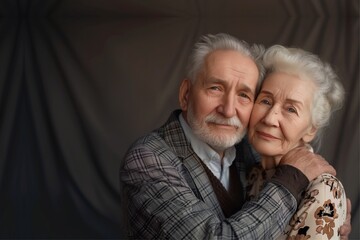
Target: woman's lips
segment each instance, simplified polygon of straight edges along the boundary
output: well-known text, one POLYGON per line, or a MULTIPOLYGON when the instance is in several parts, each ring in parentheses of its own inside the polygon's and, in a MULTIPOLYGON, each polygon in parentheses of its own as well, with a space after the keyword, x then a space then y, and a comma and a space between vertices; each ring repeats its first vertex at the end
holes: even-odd
POLYGON ((259 135, 264 138, 269 139, 280 139, 272 135, 261 131, 257 131, 258 135, 259 135))

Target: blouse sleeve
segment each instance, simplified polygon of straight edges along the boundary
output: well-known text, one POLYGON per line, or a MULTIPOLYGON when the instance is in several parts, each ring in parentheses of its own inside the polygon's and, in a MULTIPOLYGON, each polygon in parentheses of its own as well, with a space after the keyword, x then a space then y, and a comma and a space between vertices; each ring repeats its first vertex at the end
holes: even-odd
POLYGON ((329 174, 322 174, 310 183, 305 192, 304 198, 302 200, 296 213, 295 213, 290 221, 288 226, 284 233, 284 238, 289 239, 340 239, 339 231, 340 226, 344 224, 346 217, 346 197, 344 188, 339 180, 335 177, 329 174))

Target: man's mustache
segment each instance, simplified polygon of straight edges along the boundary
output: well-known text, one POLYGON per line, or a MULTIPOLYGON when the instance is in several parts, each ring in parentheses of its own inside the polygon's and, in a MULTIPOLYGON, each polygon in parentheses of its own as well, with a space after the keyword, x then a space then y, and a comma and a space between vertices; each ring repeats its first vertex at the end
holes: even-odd
POLYGON ((205 123, 206 122, 219 124, 232 126, 239 128, 243 127, 242 126, 241 121, 235 116, 231 118, 225 118, 215 114, 210 114, 212 115, 208 115, 205 119, 205 123))

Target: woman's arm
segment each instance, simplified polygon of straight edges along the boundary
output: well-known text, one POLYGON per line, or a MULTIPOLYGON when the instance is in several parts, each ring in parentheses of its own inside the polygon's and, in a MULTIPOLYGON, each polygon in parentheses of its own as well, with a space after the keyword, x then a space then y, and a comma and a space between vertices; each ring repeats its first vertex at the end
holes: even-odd
POLYGON ((345 223, 347 214, 347 202, 344 188, 339 180, 331 174, 322 174, 310 183, 300 204, 298 210, 293 216, 285 233, 292 239, 301 236, 305 239, 311 238, 322 239, 340 239, 340 227, 345 223))

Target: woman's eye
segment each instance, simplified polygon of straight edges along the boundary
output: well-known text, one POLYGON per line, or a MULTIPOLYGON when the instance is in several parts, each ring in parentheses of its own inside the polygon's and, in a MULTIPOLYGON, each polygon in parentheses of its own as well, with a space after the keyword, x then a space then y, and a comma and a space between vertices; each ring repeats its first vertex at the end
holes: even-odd
POLYGON ((259 102, 267 105, 271 105, 270 101, 267 99, 263 99, 259 102))
POLYGON ((297 113, 296 109, 292 107, 290 107, 286 110, 288 110, 288 112, 295 113, 297 113))

